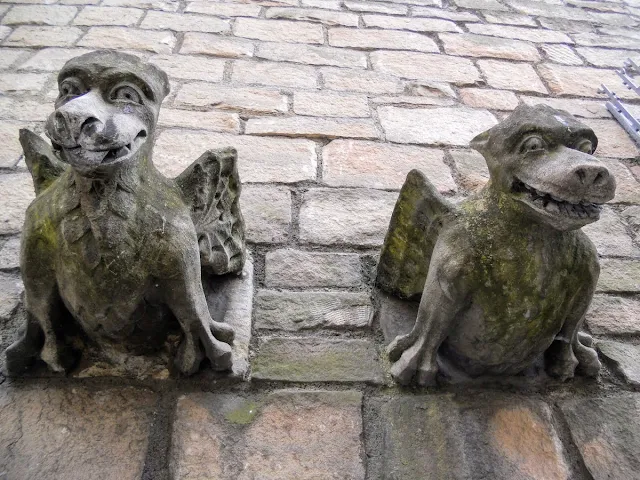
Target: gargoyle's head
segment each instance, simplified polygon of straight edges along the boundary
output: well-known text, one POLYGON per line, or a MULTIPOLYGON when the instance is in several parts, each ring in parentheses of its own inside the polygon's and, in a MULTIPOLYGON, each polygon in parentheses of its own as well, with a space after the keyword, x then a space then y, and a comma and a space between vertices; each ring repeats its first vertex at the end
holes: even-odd
POLYGON ((577 229, 599 219, 601 205, 614 197, 616 185, 615 180, 603 163, 593 156, 597 143, 597 138, 592 130, 567 112, 556 110, 546 105, 520 106, 507 118, 489 130, 476 136, 471 142, 472 147, 482 153, 487 162, 491 179, 491 188, 496 188, 525 205, 532 217, 562 231, 577 229))
POLYGON ((170 90, 167 76, 164 72, 134 56, 113 51, 101 50, 82 55, 68 61, 58 75, 59 95, 55 104, 56 109, 49 117, 46 124, 46 132, 54 147, 60 154, 61 159, 81 173, 109 170, 114 166, 136 161, 151 152, 154 131, 161 103, 170 90))

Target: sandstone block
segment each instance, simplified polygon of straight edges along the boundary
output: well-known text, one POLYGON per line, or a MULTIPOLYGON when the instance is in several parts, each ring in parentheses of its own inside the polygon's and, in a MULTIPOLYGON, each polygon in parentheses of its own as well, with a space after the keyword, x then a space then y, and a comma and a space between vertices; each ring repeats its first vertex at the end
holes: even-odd
POLYGON ((84 33, 79 28, 75 27, 45 26, 19 26, 8 36, 4 42, 4 46, 31 47, 70 46, 84 33))
POLYGON ((530 61, 540 61, 540 56, 537 50, 533 44, 517 40, 509 40, 471 34, 439 34, 440 37, 443 42, 446 53, 453 55, 480 57, 493 57, 513 60, 530 61))
POLYGON ((600 255, 608 256, 640 257, 640 250, 633 244, 632 239, 627 232, 626 225, 616 213, 611 208, 605 207, 601 213, 600 220, 584 227, 583 230, 595 244, 600 255))
POLYGON ((237 110, 252 113, 285 113, 288 109, 288 101, 286 96, 282 95, 279 91, 255 87, 233 87, 217 85, 213 89, 211 84, 205 83, 189 83, 182 86, 175 99, 175 106, 189 106, 215 108, 222 110, 237 110))
POLYGON ((640 424, 640 394, 625 394, 604 398, 579 398, 568 400, 561 404, 562 411, 570 427, 572 437, 578 448, 589 472, 595 480, 616 479, 623 480, 637 477, 637 473, 640 469, 640 460, 636 454, 640 449, 640 438, 637 434, 640 424))
POLYGON ((597 347, 599 352, 613 367, 614 371, 623 378, 626 383, 639 390, 640 390, 640 346, 613 341, 598 340, 597 347))
MULTIPOLYGON (((593 118, 610 118, 610 114, 604 105, 602 101, 575 99, 547 98, 522 96, 521 98, 524 103, 532 106, 540 104, 546 104, 554 108, 567 111, 573 115, 590 119, 593 118)), ((586 123, 589 124, 591 121, 587 119, 586 123)))
POLYGON ((545 30, 537 28, 525 28, 513 26, 478 24, 468 24, 467 27, 471 33, 490 36, 514 39, 523 40, 535 43, 563 43, 568 44, 573 43, 570 37, 563 33, 550 30, 545 30))
POLYGON ((293 292, 269 290, 259 290, 255 300, 255 328, 269 330, 299 331, 318 328, 327 329, 353 329, 369 327, 372 319, 373 309, 369 294, 364 292, 293 292))
POLYGON ((205 1, 189 1, 185 9, 185 12, 192 13, 198 13, 212 15, 220 17, 234 17, 238 16, 245 17, 258 17, 262 7, 258 4, 224 3, 205 1))
MULTIPOLYGON (((19 70, 52 71, 59 71, 65 63, 72 58, 89 52, 89 49, 71 48, 54 48, 45 48, 39 51, 25 62, 20 65, 19 70)), ((42 120, 45 118, 43 117, 38 120, 42 120)))
POLYGON ((390 192, 375 190, 351 189, 328 189, 321 188, 310 190, 305 193, 300 213, 300 238, 302 242, 327 245, 340 244, 367 246, 378 246, 382 244, 397 196, 397 192, 390 192))
POLYGON ((636 335, 640 333, 640 298, 630 297, 622 297, 598 294, 593 297, 586 319, 590 331, 596 334, 612 335, 625 334, 636 335))
POLYGON ((116 7, 100 7, 86 6, 74 20, 75 25, 91 26, 96 25, 132 26, 136 25, 144 13, 144 11, 139 9, 116 7))
POLYGON ((180 49, 180 53, 185 54, 203 54, 229 58, 252 57, 255 48, 252 42, 248 40, 212 34, 195 32, 185 32, 183 43, 180 49))
POLYGON ((413 17, 411 18, 394 16, 372 15, 363 15, 363 20, 366 27, 371 27, 387 29, 406 30, 420 32, 461 32, 461 30, 455 23, 448 20, 441 19, 413 17))
POLYGON ((478 65, 485 75, 487 79, 488 84, 495 88, 528 92, 547 93, 547 90, 531 65, 520 63, 516 64, 489 60, 479 60, 478 65))
POLYGON ((224 480, 247 480, 255 478, 274 479, 294 478, 302 480, 341 478, 364 480, 365 471, 362 459, 361 437, 363 428, 361 414, 362 395, 355 391, 289 390, 276 390, 270 394, 245 397, 232 394, 191 393, 179 397, 173 427, 170 463, 171 477, 186 480, 209 478, 224 480))
POLYGON ((398 78, 392 76, 369 71, 356 71, 347 69, 326 67, 321 69, 321 74, 325 88, 333 90, 347 91, 351 91, 372 94, 387 94, 400 93, 403 88, 402 84, 398 78))
MULTIPOLYGON (((17 307, 21 300, 21 296, 24 288, 21 278, 17 275, 11 274, 0 273, 0 319, 4 320, 10 317, 17 307)), ((4 253, 4 247, 2 251, 4 253)))
POLYGON ((418 33, 388 30, 363 30, 344 28, 333 28, 329 30, 329 44, 333 46, 342 47, 348 47, 366 49, 380 49, 409 50, 427 52, 439 52, 438 47, 434 41, 427 37, 418 33))
POLYGON ((114 27, 92 27, 77 45, 81 46, 95 48, 129 49, 136 50, 145 50, 157 53, 167 54, 171 53, 176 43, 176 37, 169 31, 151 31, 132 28, 114 27))
POLYGON ((327 25, 334 26, 338 25, 356 27, 358 26, 358 15, 350 13, 340 12, 336 12, 327 10, 303 8, 287 8, 276 7, 267 9, 265 17, 271 19, 282 19, 302 21, 319 22, 327 25))
POLYGON ((205 80, 211 82, 217 82, 222 80, 224 71, 224 60, 218 59, 209 59, 198 56, 178 55, 154 55, 148 61, 156 65, 167 73, 170 78, 186 79, 191 80, 205 80))
POLYGON ((291 195, 289 190, 283 187, 250 185, 245 185, 243 189, 240 202, 246 226, 247 240, 254 243, 285 243, 289 237, 289 233, 291 221, 291 195))
POLYGON ((344 4, 348 10, 359 12, 369 12, 396 15, 406 15, 408 10, 407 5, 399 5, 376 3, 365 1, 345 1, 344 4))
POLYGON ((0 270, 11 270, 19 268, 20 246, 20 237, 11 237, 6 240, 0 249, 0 270))
POLYGON ((316 176, 317 157, 315 150, 315 143, 307 140, 226 135, 214 133, 177 130, 165 130, 159 135, 155 148, 154 162, 161 172, 169 176, 176 176, 208 149, 221 148, 231 146, 237 149, 239 161, 238 165, 240 177, 243 182, 279 182, 290 183, 306 180, 314 180, 316 176))
POLYGON ((300 91, 294 93, 293 108, 294 112, 299 115, 341 117, 370 117, 370 111, 366 95, 360 94, 347 95, 343 94, 338 94, 325 91, 320 92, 310 91, 300 91))
POLYGON ((19 233, 22 229, 24 221, 26 209, 35 197, 34 189, 30 173, 11 173, 0 175, 0 189, 3 193, 0 197, 0 234, 8 234, 19 233))
POLYGON ((496 118, 489 112, 485 110, 474 110, 466 108, 450 108, 446 107, 426 109, 407 109, 395 107, 380 107, 378 110, 381 124, 388 141, 400 143, 429 144, 440 144, 466 146, 473 137, 489 128, 497 123, 496 118), (429 124, 431 128, 424 127, 429 124))
POLYGON ((185 31, 217 33, 230 32, 230 21, 204 15, 182 14, 160 12, 156 11, 148 11, 140 27, 144 29, 165 30, 170 30, 180 32, 185 31))
POLYGON ((472 84, 480 79, 479 73, 471 61, 462 58, 449 56, 409 52, 375 51, 370 56, 374 70, 404 78, 440 82, 449 82, 461 84, 472 84))
POLYGON ((252 378, 256 380, 302 382, 363 382, 377 384, 383 383, 383 372, 373 343, 368 340, 348 340, 311 337, 265 337, 252 363, 252 378))
POLYGON ((460 97, 463 103, 471 107, 480 108, 485 108, 493 110, 513 110, 518 106, 519 102, 517 97, 513 92, 502 90, 481 89, 471 88, 460 89, 460 97))
POLYGON ((540 47, 550 61, 556 63, 567 65, 582 65, 583 61, 579 58, 569 46, 558 44, 550 44, 548 45, 541 45, 540 47))
MULTIPOLYGON (((552 93, 559 95, 572 95, 590 97, 595 97, 599 96, 597 92, 601 84, 613 86, 620 83, 619 77, 612 70, 605 70, 586 67, 579 67, 550 64, 542 64, 538 68, 540 75, 547 83, 552 93)), ((616 92, 621 98, 632 98, 637 97, 635 93, 619 87, 616 92)))
POLYGON ((350 140, 335 140, 323 148, 323 179, 325 183, 335 186, 343 186, 400 189, 404 181, 407 173, 414 168, 421 170, 441 193, 450 193, 456 191, 456 187, 448 167, 444 162, 444 156, 441 150, 350 140))
POLYGON ((3 419, 3 427, 0 431, 0 463, 7 478, 26 479, 62 478, 71 480, 89 478, 116 478, 124 480, 139 479, 142 475, 156 398, 151 391, 130 387, 99 389, 82 387, 77 385, 59 388, 39 385, 22 385, 14 384, 0 390, 0 407, 3 419))
POLYGON ((452 150, 450 153, 453 158, 457 175, 458 183, 466 190, 473 192, 477 192, 485 185, 489 178, 489 171, 484 157, 479 153, 473 150, 452 150))
POLYGON ((380 136, 373 121, 368 119, 331 118, 298 116, 299 117, 281 117, 249 119, 246 124, 245 133, 249 135, 282 135, 294 137, 349 138, 375 139, 380 136))
MULTIPOLYGON (((333 253, 315 252, 287 249, 282 249, 267 253, 265 261, 265 286, 270 287, 294 288, 305 287, 356 287, 362 285, 362 268, 360 258, 357 254, 349 253, 333 253)), ((0 252, 0 269, 2 265, 3 248, 0 252)))
POLYGON ((285 62, 300 63, 312 65, 324 65, 348 68, 361 68, 365 69, 367 66, 366 54, 353 50, 321 46, 301 45, 282 43, 264 43, 259 46, 255 56, 257 57, 280 62, 285 62))
POLYGON ((48 5, 19 5, 13 7, 3 18, 1 23, 5 25, 16 25, 23 24, 60 26, 69 24, 77 12, 77 8, 70 6, 48 5))
POLYGON ((602 292, 631 292, 636 293, 640 292, 640 260, 631 260, 606 258, 600 260, 601 266, 601 270, 600 277, 598 282, 597 291, 602 292))
POLYGON ((239 60, 234 63, 232 78, 233 81, 247 84, 270 85, 286 87, 315 89, 318 85, 317 78, 317 74, 314 68, 306 65, 293 65, 284 63, 272 62, 255 62, 243 60, 239 60))
POLYGON ((255 39, 272 42, 287 42, 319 44, 325 42, 321 25, 304 22, 296 22, 281 20, 271 20, 244 18, 240 18, 236 20, 233 31, 236 36, 255 39))
POLYGON ((217 111, 203 112, 165 108, 160 111, 158 124, 162 126, 187 128, 194 129, 200 129, 228 133, 239 133, 240 127, 240 122, 238 114, 217 111))

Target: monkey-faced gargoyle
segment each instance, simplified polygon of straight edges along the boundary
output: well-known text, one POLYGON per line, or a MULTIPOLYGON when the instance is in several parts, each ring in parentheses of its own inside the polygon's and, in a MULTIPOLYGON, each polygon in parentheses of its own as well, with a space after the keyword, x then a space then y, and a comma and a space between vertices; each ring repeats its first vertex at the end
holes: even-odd
POLYGON ((505 120, 472 140, 471 146, 484 155, 490 172, 490 181, 479 193, 455 206, 445 200, 418 170, 409 173, 395 208, 382 252, 377 281, 383 289, 405 298, 422 294, 416 322, 410 333, 396 337, 388 347, 394 380, 402 384, 434 385, 438 371, 469 376, 518 374, 544 357, 547 373, 563 380, 573 377, 575 371, 591 376, 596 376, 601 366, 589 336, 579 331, 594 292, 599 273, 599 265, 595 247, 580 228, 599 219, 600 205, 614 197, 615 180, 602 163, 593 156, 598 141, 593 131, 566 112, 540 105, 519 107, 505 120))
POLYGON ((87 338, 96 344, 121 347, 127 352, 146 352, 165 341, 169 323, 177 321, 183 334, 175 362, 182 374, 194 374, 206 354, 215 370, 231 368, 234 331, 229 325, 211 318, 201 283, 201 268, 215 275, 241 271, 245 260, 244 225, 238 204, 240 189, 235 152, 232 148, 206 152, 173 181, 158 173, 151 160, 154 133, 162 100, 169 91, 167 74, 133 56, 110 51, 97 51, 74 58, 65 64, 58 76, 59 94, 54 110, 45 124, 52 147, 29 130, 21 130, 20 138, 38 196, 28 208, 22 236, 21 269, 25 287, 26 328, 23 336, 7 349, 7 370, 13 374, 23 372, 38 355, 54 371, 69 370, 76 358, 66 341, 62 318, 70 314, 87 338))

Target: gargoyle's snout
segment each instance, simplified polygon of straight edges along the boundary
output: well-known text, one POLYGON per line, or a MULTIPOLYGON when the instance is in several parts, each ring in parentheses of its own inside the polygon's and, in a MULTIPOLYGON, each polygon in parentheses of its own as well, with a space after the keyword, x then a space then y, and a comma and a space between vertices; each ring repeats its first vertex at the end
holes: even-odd
POLYGON ((104 129, 104 123, 97 118, 88 114, 79 114, 75 111, 70 111, 66 110, 62 107, 54 112, 50 121, 49 131, 53 140, 61 146, 68 148, 73 148, 78 145, 81 136, 91 137, 101 133, 104 129))
POLYGON ((585 201, 597 203, 603 203, 614 198, 616 185, 614 178, 605 166, 593 157, 588 156, 587 161, 576 165, 568 172, 566 190, 573 201, 585 201))

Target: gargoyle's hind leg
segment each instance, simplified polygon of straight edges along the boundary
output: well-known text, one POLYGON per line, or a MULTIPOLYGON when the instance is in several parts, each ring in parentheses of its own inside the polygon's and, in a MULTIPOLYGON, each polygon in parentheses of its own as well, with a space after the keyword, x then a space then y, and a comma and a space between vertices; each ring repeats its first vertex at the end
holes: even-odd
POLYGON ((56 329, 62 307, 55 282, 40 278, 36 279, 28 278, 25 274, 25 307, 28 315, 26 329, 24 335, 7 349, 7 368, 12 373, 19 373, 25 370, 39 353, 41 358, 53 371, 62 372, 67 370, 74 364, 76 359, 71 349, 65 345, 58 336, 56 329))
POLYGON ((545 354, 547 365, 546 370, 552 376, 564 380, 574 377, 576 368, 579 367, 579 372, 588 376, 597 376, 601 366, 596 350, 592 346, 592 341, 591 337, 580 332, 587 311, 593 294, 593 286, 587 291, 582 291, 578 293, 570 315, 566 320, 561 330, 554 341, 545 354))

